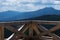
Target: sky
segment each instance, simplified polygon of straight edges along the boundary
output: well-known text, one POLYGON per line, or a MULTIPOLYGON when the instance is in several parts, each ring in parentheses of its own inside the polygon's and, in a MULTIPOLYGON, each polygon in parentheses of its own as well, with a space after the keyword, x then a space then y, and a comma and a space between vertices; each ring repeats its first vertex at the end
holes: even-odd
POLYGON ((60 0, 0 0, 0 12, 6 11, 10 11, 8 10, 12 11, 25 12, 35 11, 38 10, 42 9, 46 7, 51 7, 57 10, 60 10, 60 0))

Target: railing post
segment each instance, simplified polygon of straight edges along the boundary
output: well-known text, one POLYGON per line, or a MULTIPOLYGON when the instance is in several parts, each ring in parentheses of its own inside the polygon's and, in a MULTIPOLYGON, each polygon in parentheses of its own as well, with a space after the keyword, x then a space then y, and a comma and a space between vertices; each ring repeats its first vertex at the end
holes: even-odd
POLYGON ((4 26, 2 25, 0 25, 0 40, 4 40, 4 26))

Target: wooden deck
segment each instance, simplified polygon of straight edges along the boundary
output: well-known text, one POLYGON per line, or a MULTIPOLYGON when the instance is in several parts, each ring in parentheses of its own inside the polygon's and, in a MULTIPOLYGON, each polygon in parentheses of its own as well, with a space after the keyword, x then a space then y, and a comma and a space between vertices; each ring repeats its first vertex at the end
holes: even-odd
POLYGON ((46 40, 60 40, 60 37, 57 35, 53 33, 55 31, 57 30, 60 29, 60 21, 43 21, 43 20, 12 21, 12 22, 0 22, 0 40, 4 40, 4 28, 8 29, 8 30, 10 30, 11 32, 14 32, 14 34, 13 37, 8 40, 18 40, 18 39, 23 39, 23 40, 45 40, 46 39, 46 40), (40 24, 47 24, 48 25, 50 24, 50 25, 56 25, 50 29, 49 30, 40 24), (19 30, 11 26, 11 25, 16 25, 21 27, 23 25, 24 25, 22 29, 18 31, 19 30), (27 29, 29 32, 28 32, 28 35, 24 33, 26 32, 27 29), (48 39, 48 37, 44 35, 49 35, 50 37, 49 38, 51 38, 51 39, 48 39), (39 30, 41 30, 40 32, 39 30), (35 32, 35 35, 34 35, 35 32), (43 31, 41 32, 41 31, 43 31), (28 29, 29 29, 29 30, 28 29))

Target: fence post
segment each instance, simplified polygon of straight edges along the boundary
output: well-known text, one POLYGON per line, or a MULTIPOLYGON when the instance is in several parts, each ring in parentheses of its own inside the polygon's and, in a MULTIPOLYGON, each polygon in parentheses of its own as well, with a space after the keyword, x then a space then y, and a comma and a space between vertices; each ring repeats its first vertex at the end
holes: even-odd
POLYGON ((0 25, 0 40, 4 40, 4 26, 2 25, 0 25))

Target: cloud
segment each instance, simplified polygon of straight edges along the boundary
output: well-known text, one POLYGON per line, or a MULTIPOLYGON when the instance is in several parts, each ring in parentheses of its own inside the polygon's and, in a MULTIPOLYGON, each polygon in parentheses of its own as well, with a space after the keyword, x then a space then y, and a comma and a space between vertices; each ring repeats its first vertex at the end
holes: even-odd
POLYGON ((54 5, 53 8, 57 10, 60 10, 60 5, 54 5))
POLYGON ((54 5, 52 7, 57 10, 60 10, 60 1, 58 0, 54 0, 53 3, 54 5))
POLYGON ((17 0, 19 1, 15 0, 6 0, 5 2, 1 2, 1 6, 3 7, 0 7, 1 10, 0 11, 5 11, 12 10, 16 11, 25 12, 33 11, 44 8, 46 6, 37 5, 33 4, 40 1, 39 0, 35 1, 36 0, 17 0), (26 4, 24 4, 25 2, 26 4), (28 3, 26 3, 26 2, 27 2, 28 3))
POLYGON ((60 5, 57 4, 59 4, 60 4, 60 2, 55 0, 51 1, 53 0, 2 0, 4 1, 1 0, 0 3, 0 12, 7 11, 9 10, 14 11, 25 12, 34 11, 45 8, 46 7, 52 7, 58 10, 60 10, 60 5), (48 5, 50 4, 56 4, 56 5, 48 5), (40 2, 40 3, 39 4, 39 2, 40 2), (47 5, 46 6, 46 4, 47 4, 47 5))

